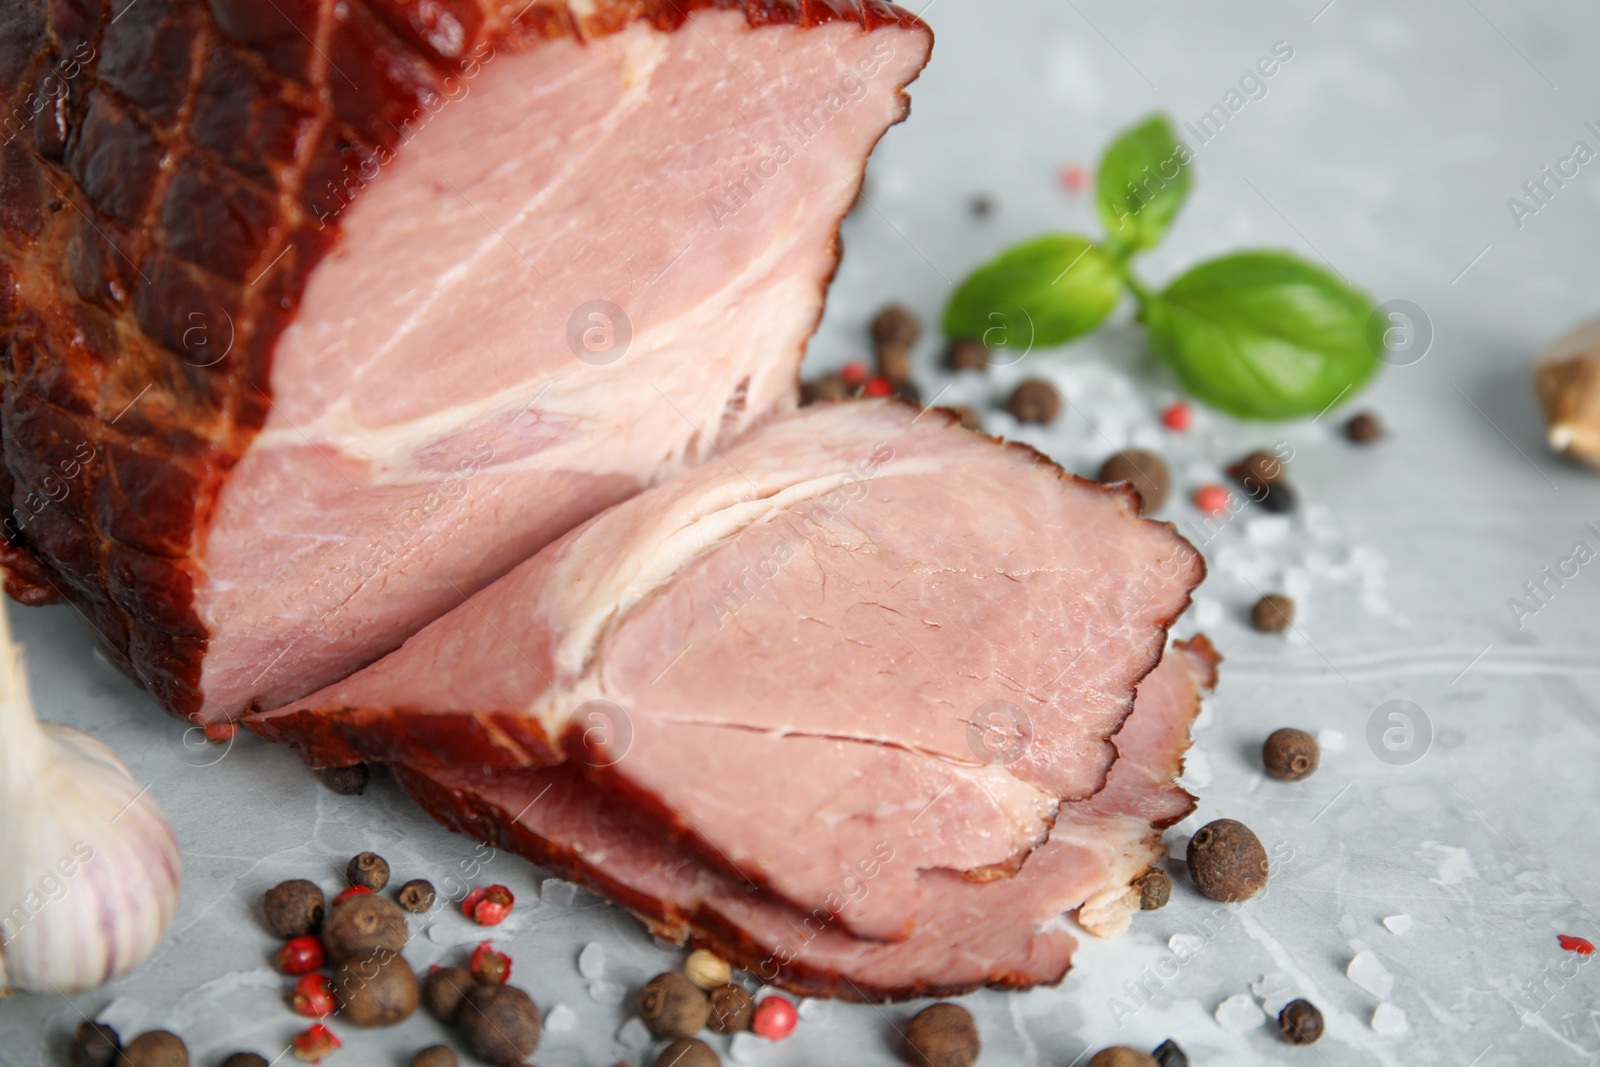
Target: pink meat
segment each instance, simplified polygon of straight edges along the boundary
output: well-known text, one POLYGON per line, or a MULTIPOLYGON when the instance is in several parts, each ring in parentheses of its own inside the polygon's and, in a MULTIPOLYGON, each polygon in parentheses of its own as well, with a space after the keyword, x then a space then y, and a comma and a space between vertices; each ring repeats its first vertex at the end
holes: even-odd
POLYGON ((949 415, 883 403, 822 406, 770 424, 711 463, 630 500, 569 535, 366 671, 252 724, 261 734, 297 745, 317 763, 394 759, 431 772, 457 765, 541 765, 572 757, 636 819, 691 841, 711 863, 752 881, 801 910, 834 913, 854 935, 896 941, 928 923, 941 904, 925 870, 977 882, 1006 878, 1047 838, 1060 806, 1100 790, 1137 684, 1159 661, 1167 629, 1203 572, 1199 556, 1169 526, 1139 519, 1133 495, 1069 477, 1036 453, 959 430, 949 415), (888 840, 902 861, 886 867, 872 896, 845 910, 840 888, 888 840))
MULTIPOLYGON (((1010 879, 978 885, 939 871, 921 872, 941 900, 936 919, 903 941, 888 944, 853 939, 827 913, 807 915, 773 902, 742 881, 708 866, 699 854, 649 834, 627 819, 572 768, 424 772, 397 764, 394 769, 404 787, 442 823, 557 869, 632 911, 660 936, 711 948, 765 979, 805 994, 868 1000, 958 993, 983 985, 1018 987, 1059 981, 1070 963, 1074 938, 1054 920, 1073 909, 1084 927, 1105 936, 1122 932, 1138 901, 1128 882, 1159 861, 1163 851, 1160 831, 1193 811, 1194 799, 1175 785, 1202 689, 1214 686, 1217 657, 1204 638, 1176 645, 1139 688, 1135 708, 1114 740, 1119 756, 1102 791, 1089 801, 1065 805, 1049 841, 1010 879)), ((859 872, 851 895, 863 901, 879 891, 877 878, 901 860, 891 845, 859 872)))

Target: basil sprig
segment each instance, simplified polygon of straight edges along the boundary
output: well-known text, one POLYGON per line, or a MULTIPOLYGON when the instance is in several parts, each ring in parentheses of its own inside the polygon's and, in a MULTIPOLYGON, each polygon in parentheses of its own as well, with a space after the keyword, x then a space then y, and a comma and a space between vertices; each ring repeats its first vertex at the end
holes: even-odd
POLYGON ((1104 322, 1128 290, 1135 296, 1153 348, 1193 397, 1242 418, 1279 419, 1318 413, 1362 386, 1379 367, 1381 346, 1372 342, 1375 307, 1370 297, 1324 269, 1284 252, 1248 250, 1197 265, 1160 292, 1152 292, 1133 275, 1130 260, 1161 240, 1186 199, 1191 185, 1192 157, 1164 117, 1154 116, 1121 134, 1104 153, 1097 180, 1096 206, 1109 235, 1100 243, 1072 234, 1045 235, 1008 249, 967 277, 949 303, 943 323, 947 336, 978 338, 991 348, 1027 351, 1037 345, 1058 345, 1088 333, 1104 322))

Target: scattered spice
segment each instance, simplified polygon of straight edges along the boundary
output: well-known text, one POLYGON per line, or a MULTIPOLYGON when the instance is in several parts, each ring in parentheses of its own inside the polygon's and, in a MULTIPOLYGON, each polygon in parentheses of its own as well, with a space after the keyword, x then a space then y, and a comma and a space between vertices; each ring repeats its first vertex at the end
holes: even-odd
POLYGON ((292 1009, 300 1015, 316 1018, 328 1016, 338 1009, 338 1004, 334 997, 332 983, 325 975, 318 973, 310 973, 301 977, 295 986, 292 998, 292 1009))
POLYGON ((854 388, 839 375, 831 374, 802 383, 801 392, 801 402, 802 406, 821 401, 843 401, 851 399, 854 388))
POLYGON ((1186 1053, 1174 1040, 1169 1038, 1153 1051, 1152 1056, 1158 1067, 1190 1067, 1190 1063, 1186 1053))
POLYGON ((409 1017, 415 1012, 420 1000, 419 984, 409 964, 398 953, 381 950, 364 957, 346 960, 335 973, 334 983, 341 1008, 341 1017, 356 1026, 366 1028, 394 1025, 409 1017))
POLYGON ((981 1043, 975 1022, 967 1010, 953 1003, 939 1003, 922 1010, 908 1023, 904 1037, 904 1053, 914 1067, 972 1067, 980 1053, 981 1043))
POLYGON ((317 970, 325 964, 327 959, 324 943, 315 935, 303 935, 287 940, 275 956, 276 965, 280 972, 289 975, 303 975, 317 970))
POLYGON ((1061 395, 1052 383, 1041 379, 1029 379, 1019 384, 1011 395, 1008 405, 1011 414, 1021 422, 1048 425, 1058 417, 1062 403, 1061 395))
POLYGON ((1073 195, 1081 195, 1088 187, 1090 180, 1090 174, 1087 168, 1080 164, 1071 164, 1062 168, 1060 176, 1061 183, 1066 191, 1073 195))
POLYGON ((1269 870, 1267 855, 1258 838, 1247 826, 1233 819, 1219 819, 1204 826, 1191 838, 1187 851, 1187 863, 1191 877, 1204 896, 1224 903, 1248 900, 1258 894, 1267 883, 1269 870))
POLYGON ((1368 445, 1376 442, 1385 436, 1386 428, 1379 417, 1374 412, 1364 411, 1353 416, 1344 425, 1344 432, 1350 441, 1358 445, 1368 445))
POLYGON ((882 398, 896 394, 896 384, 886 377, 878 376, 868 380, 862 388, 863 395, 872 398, 882 398))
POLYGON ((1193 419, 1193 411, 1189 404, 1183 401, 1176 401, 1168 406, 1162 413, 1161 420, 1164 426, 1175 432, 1183 432, 1188 430, 1192 427, 1193 419))
POLYGON ((1266 510, 1276 514, 1291 513, 1298 505, 1298 496, 1291 486, 1286 482, 1266 486, 1258 493, 1251 492, 1251 499, 1266 510))
POLYGON ((303 878, 281 882, 264 894, 264 914, 269 929, 278 936, 285 939, 315 933, 323 919, 325 898, 321 889, 313 883, 303 878))
POLYGON ((661 1037, 682 1037, 693 1036, 706 1026, 710 1011, 707 995, 686 977, 678 972, 665 972, 650 980, 640 991, 638 1002, 641 1018, 652 1032, 661 1037))
POLYGON ((730 1034, 748 1030, 752 1024, 755 1008, 754 1000, 748 992, 740 986, 729 983, 712 989, 708 994, 709 1006, 709 1027, 717 1033, 730 1034))
POLYGON ((1558 936, 1558 943, 1562 949, 1586 956, 1593 954, 1595 950, 1594 944, 1586 939, 1574 936, 1562 934, 1558 936))
POLYGON ((510 1067, 522 1063, 536 1048, 542 1032, 542 1016, 532 1000, 522 989, 507 985, 475 985, 464 992, 457 1020, 464 1040, 474 1054, 490 1063, 510 1067))
POLYGON ((1232 495, 1226 487, 1213 483, 1209 483, 1196 489, 1193 495, 1193 502, 1197 510, 1208 516, 1221 515, 1229 509, 1232 495))
POLYGON ((189 1060, 187 1047, 177 1035, 165 1030, 157 1030, 141 1034, 122 1048, 118 1067, 187 1067, 189 1060))
POLYGON ((981 194, 973 197, 970 203, 970 209, 975 216, 986 217, 994 211, 994 201, 990 196, 981 194))
POLYGON ((75 1030, 69 1050, 69 1067, 112 1067, 121 1048, 120 1037, 115 1029, 107 1025, 85 1020, 80 1023, 75 1030))
POLYGON ((445 1023, 455 1022, 463 993, 477 983, 469 971, 458 967, 436 967, 431 970, 424 983, 423 990, 423 1002, 431 1015, 445 1023))
POLYGON ((1088 1062, 1087 1067, 1154 1067, 1156 1061, 1153 1057, 1135 1049, 1123 1046, 1104 1048, 1095 1054, 1088 1062))
POLYGON ((798 1013, 794 1005, 782 996, 768 996, 757 1004, 752 1019, 751 1028, 754 1033, 771 1041, 779 1041, 789 1036, 798 1024, 798 1013))
POLYGON ((443 1045, 435 1045, 418 1051, 411 1060, 411 1067, 458 1067, 458 1059, 451 1049, 443 1045))
POLYGON ((950 371, 963 371, 967 370, 984 371, 989 367, 990 351, 981 340, 970 338, 954 338, 946 349, 945 364, 950 371))
POLYGON ((1124 482, 1131 484, 1140 497, 1143 512, 1148 513, 1158 510, 1168 498, 1171 486, 1170 471, 1162 458, 1155 453, 1141 449, 1126 449, 1110 456, 1100 468, 1097 480, 1105 484, 1124 482))
POLYGON ((254 1052, 239 1052, 229 1055, 218 1067, 270 1067, 269 1061, 264 1057, 254 1052))
POLYGON ((324 769, 316 773, 329 789, 337 794, 346 796, 362 794, 370 779, 370 772, 366 763, 359 763, 350 766, 324 769))
POLYGON ((686 977, 698 987, 708 991, 729 983, 732 973, 729 963, 710 951, 702 949, 691 952, 685 962, 683 970, 686 977))
POLYGON ((477 945, 470 957, 468 971, 475 980, 482 983, 498 984, 506 982, 511 975, 512 961, 508 955, 495 950, 488 940, 477 945))
POLYGON ((342 1041, 322 1023, 316 1023, 293 1038, 293 1047, 296 1058, 316 1064, 342 1046, 342 1041))
POLYGON ((369 851, 365 851, 352 858, 347 866, 346 875, 353 886, 360 886, 374 892, 380 892, 388 884, 390 873, 389 865, 381 856, 369 851))
POLYGON ((839 375, 845 383, 853 387, 863 385, 870 376, 870 370, 866 362, 861 360, 857 360, 846 364, 841 370, 839 375))
POLYGON ((371 888, 361 885, 350 885, 335 896, 332 904, 336 906, 355 897, 372 893, 371 888))
POLYGON ((481 925, 499 925, 511 911, 514 905, 514 896, 507 886, 497 884, 485 887, 481 886, 473 889, 462 902, 461 909, 464 914, 481 925))
POLYGON ((1263 744, 1263 760, 1267 774, 1276 779, 1286 781, 1296 781, 1306 778, 1316 771, 1319 765, 1320 751, 1315 737, 1306 731, 1289 727, 1276 729, 1263 744))
POLYGON ((894 396, 904 401, 922 407, 922 396, 920 388, 913 382, 908 379, 894 383, 893 391, 894 396))
POLYGON ((1296 999, 1285 1006, 1280 1013, 1278 1020, 1280 1033, 1288 1043, 1296 1045, 1312 1045, 1322 1037, 1324 1030, 1324 1020, 1321 1011, 1305 999, 1296 999))
POLYGON ((1600 352, 1593 343, 1594 327, 1590 325, 1552 345, 1534 366, 1534 383, 1547 427, 1547 443, 1551 451, 1600 468, 1600 352))
POLYGON ((404 913, 395 902, 369 894, 355 896, 334 906, 324 920, 322 936, 329 960, 335 963, 366 956, 376 951, 385 950, 397 954, 405 948, 409 935, 404 913))
POLYGON ((1171 891, 1171 878, 1166 872, 1158 868, 1151 868, 1135 880, 1132 884, 1140 892, 1140 910, 1156 910, 1165 906, 1169 902, 1171 891))
POLYGON ((951 408, 954 413, 960 426, 971 431, 982 432, 984 428, 981 414, 974 407, 962 405, 951 408))
POLYGON ((1262 633, 1281 633, 1292 625, 1295 614, 1295 602, 1286 595, 1273 593, 1262 596, 1253 607, 1251 613, 1251 621, 1254 628, 1262 633))
POLYGON ((398 902, 406 910, 413 913, 425 913, 433 907, 436 897, 435 887, 429 881, 422 879, 414 879, 405 883, 398 895, 398 902))
POLYGON ((1229 468, 1229 473, 1244 486, 1246 491, 1254 496, 1258 487, 1275 485, 1287 479, 1287 464, 1272 452, 1258 450, 1250 453, 1229 468))
POLYGON ((893 382, 910 381, 912 374, 911 352, 921 333, 921 324, 915 315, 901 304, 890 304, 882 309, 874 319, 871 328, 879 374, 893 382))
POLYGON ((666 1047, 654 1060, 655 1067, 720 1067, 720 1058, 705 1042, 692 1038, 679 1038, 666 1047))

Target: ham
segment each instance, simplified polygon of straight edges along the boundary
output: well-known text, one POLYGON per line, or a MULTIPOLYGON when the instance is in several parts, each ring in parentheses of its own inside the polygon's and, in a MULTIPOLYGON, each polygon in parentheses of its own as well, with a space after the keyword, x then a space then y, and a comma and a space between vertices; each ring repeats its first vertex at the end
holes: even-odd
POLYGON ((702 467, 631 498, 569 534, 366 670, 283 709, 248 720, 259 734, 295 745, 317 765, 384 759, 429 772, 459 767, 576 765, 627 817, 692 845, 709 863, 803 911, 832 913, 853 936, 894 942, 933 922, 943 902, 923 871, 978 883, 1009 877, 1048 839, 1061 806, 1101 792, 1136 687, 1161 658, 1166 632, 1204 571, 1199 556, 1169 525, 1141 519, 1134 494, 1071 477, 1034 451, 961 430, 950 414, 886 401, 816 406, 771 423, 702 467), (845 909, 841 890, 887 841, 896 851, 867 898, 845 909))
MULTIPOLYGON (((937 871, 921 872, 941 899, 936 921, 897 943, 853 939, 829 914, 807 914, 775 903, 742 881, 710 866, 692 849, 647 833, 624 817, 571 766, 517 770, 455 769, 427 772, 396 763, 392 769, 406 791, 446 826, 534 860, 592 889, 635 914, 658 936, 711 949, 764 979, 802 994, 869 1000, 951 995, 983 986, 1018 988, 1062 979, 1076 943, 1059 918, 1074 910, 1080 926, 1102 936, 1120 934, 1138 906, 1138 891, 1129 884, 1164 856, 1160 831, 1192 812, 1195 799, 1175 784, 1203 689, 1214 687, 1217 656, 1203 637, 1177 643, 1139 687, 1133 712, 1112 740, 1119 754, 1102 791, 1089 800, 1064 806, 1049 839, 1012 878, 977 884, 937 871)), ((851 895, 863 901, 879 890, 875 878, 900 858, 890 845, 860 875, 851 895)))
POLYGON ((171 711, 208 723, 279 705, 349 675, 591 515, 713 455, 741 432, 793 406, 797 365, 837 259, 836 233, 876 139, 907 110, 904 88, 925 63, 932 36, 917 19, 878 0, 345 0, 19 1, 0 14, 0 339, 4 343, 0 487, 12 504, 1 558, 9 593, 27 603, 70 600, 93 627, 104 652, 171 711))

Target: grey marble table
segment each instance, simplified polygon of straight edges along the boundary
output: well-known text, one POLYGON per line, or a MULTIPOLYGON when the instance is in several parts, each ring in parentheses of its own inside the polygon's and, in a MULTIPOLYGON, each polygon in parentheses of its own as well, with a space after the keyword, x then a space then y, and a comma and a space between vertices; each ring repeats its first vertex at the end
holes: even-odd
MULTIPOLYGON (((1288 521, 1249 510, 1212 530, 1180 499, 1164 512, 1202 544, 1212 571, 1181 631, 1205 628, 1228 657, 1186 777, 1203 801, 1172 841, 1220 814, 1248 821, 1279 860, 1270 892, 1238 909, 1205 902, 1179 876, 1173 902, 1115 942, 1089 939, 1060 988, 966 997, 987 1041, 983 1063, 1069 1066, 1106 1043, 1148 1047, 1175 1036, 1196 1063, 1577 1064, 1600 1060, 1600 970, 1556 945, 1561 932, 1600 939, 1595 817, 1600 804, 1600 563, 1589 564, 1520 618, 1507 603, 1582 542, 1600 549, 1600 478, 1546 456, 1526 371, 1539 346, 1600 308, 1600 164, 1591 164, 1529 212, 1507 204, 1581 140, 1600 148, 1599 9, 1574 3, 1497 0, 1195 0, 932 0, 924 14, 939 35, 932 66, 913 87, 913 116, 885 139, 871 165, 868 199, 845 225, 846 254, 808 367, 829 368, 865 354, 865 322, 885 300, 902 300, 934 323, 954 281, 1006 244, 1047 229, 1094 229, 1091 201, 1062 188, 1062 167, 1090 166, 1113 132, 1155 108, 1192 123, 1226 97, 1256 60, 1282 41, 1293 56, 1198 149, 1192 199, 1144 272, 1158 283, 1204 257, 1242 246, 1284 246, 1332 267, 1382 299, 1411 301, 1429 339, 1422 359, 1389 369, 1353 404, 1379 410, 1393 430, 1382 445, 1358 451, 1337 434, 1336 419, 1249 426, 1202 412, 1192 433, 1167 435, 1156 419, 1175 387, 1146 357, 1128 307, 1098 336, 981 377, 944 374, 931 338, 918 353, 926 395, 988 406, 989 429, 1031 442, 1082 474, 1129 442, 1160 447, 1187 491, 1251 446, 1287 443, 1304 506, 1288 521), (1261 737, 1283 724, 1304 724, 1324 737, 1324 767, 1302 784, 1270 782, 1258 769, 1261 737), (1293 991, 1323 1007, 1330 1032, 1314 1049, 1289 1049, 1268 1026, 1240 1030, 1255 1005, 1293 991), (1050 430, 1017 427, 997 406, 1017 379, 1052 377, 1072 406, 1050 430), (1254 634, 1244 618, 1259 589, 1292 591, 1302 616, 1289 636, 1254 634), (1410 709, 1411 741, 1396 752, 1368 738, 1396 707, 1410 709), (985 218, 968 210, 977 194, 994 198, 985 218)), ((156 958, 114 987, 66 1000, 14 997, 0 1002, 0 1064, 51 1064, 80 1013, 182 1031, 207 1067, 238 1047, 277 1055, 297 1029, 252 910, 262 888, 307 873, 331 884, 346 857, 366 847, 385 853, 399 877, 448 877, 483 850, 436 827, 381 776, 363 797, 340 798, 317 786, 288 752, 244 738, 227 750, 186 747, 181 729, 96 655, 70 608, 14 611, 43 715, 89 728, 117 748, 171 815, 185 851, 186 879, 178 919, 156 958)), ((524 983, 552 1018, 540 1065, 639 1063, 644 1054, 619 1040, 629 1011, 609 1000, 680 959, 616 909, 552 883, 515 856, 486 863, 524 902, 503 932, 524 983), (577 955, 588 944, 604 946, 605 971, 579 975, 577 955)), ((794 1039, 741 1051, 752 1064, 898 1064, 893 1031, 914 1008, 810 1003, 794 1039)), ((444 1034, 421 1015, 392 1030, 362 1035, 329 1063, 396 1064, 444 1034)), ((476 931, 448 915, 417 933, 407 957, 419 968, 460 950, 476 931)))

